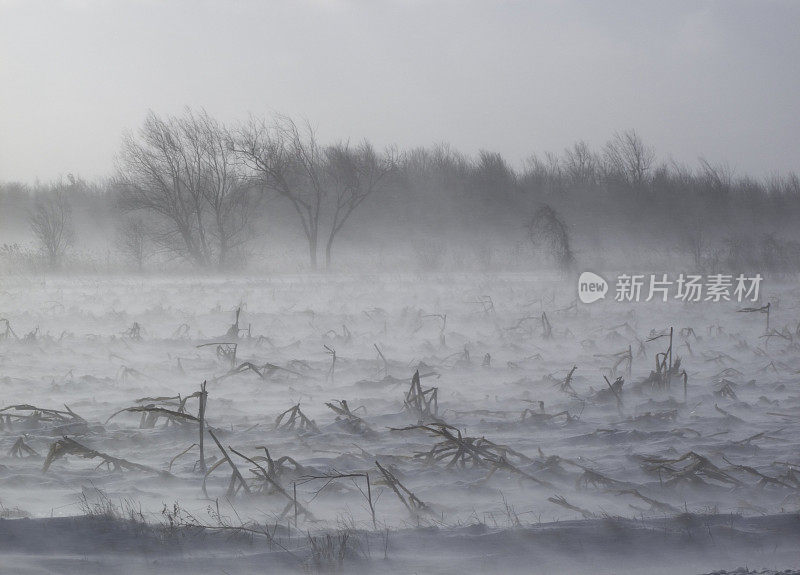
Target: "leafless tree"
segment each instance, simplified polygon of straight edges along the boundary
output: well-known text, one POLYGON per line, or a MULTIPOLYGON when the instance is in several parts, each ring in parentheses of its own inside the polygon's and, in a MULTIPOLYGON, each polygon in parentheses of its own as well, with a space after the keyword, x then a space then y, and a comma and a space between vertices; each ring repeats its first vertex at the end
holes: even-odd
POLYGON ((522 177, 522 181, 529 185, 536 186, 546 193, 551 193, 561 191, 563 187, 564 174, 561 162, 557 155, 547 151, 542 158, 534 154, 525 160, 525 167, 522 177))
POLYGON ((701 173, 707 189, 711 192, 712 197, 717 198, 721 198, 727 196, 732 189, 734 177, 733 171, 727 163, 723 163, 718 165, 713 165, 702 157, 698 159, 701 166, 701 173))
POLYGON ((392 152, 380 157, 369 143, 364 142, 354 149, 345 143, 327 147, 326 154, 327 181, 330 186, 334 200, 332 208, 332 216, 329 223, 328 236, 325 248, 325 262, 326 270, 330 268, 332 247, 336 237, 355 210, 384 183, 396 166, 392 152))
POLYGON ((252 118, 248 123, 241 127, 237 141, 237 149, 246 165, 250 167, 261 185, 267 190, 274 192, 290 201, 301 223, 308 245, 311 266, 315 271, 317 267, 317 248, 319 228, 319 220, 323 191, 320 172, 322 153, 311 128, 307 126, 307 137, 303 136, 294 122, 286 117, 280 116, 271 124, 265 120, 252 118))
POLYGON ((604 147, 603 154, 607 170, 612 174, 618 175, 625 179, 629 185, 639 186, 648 180, 649 174, 655 160, 655 153, 652 148, 646 146, 634 130, 630 130, 622 133, 616 133, 610 141, 604 147))
POLYGON ((124 254, 132 260, 139 272, 143 270, 145 262, 149 254, 148 243, 148 238, 149 234, 144 220, 140 217, 132 217, 125 219, 121 226, 117 240, 118 249, 124 254))
POLYGON ((318 269, 318 250, 320 241, 325 240, 326 269, 330 267, 332 247, 337 236, 356 209, 379 188, 394 169, 394 160, 390 151, 380 157, 367 142, 353 149, 347 144, 324 146, 319 142, 312 126, 306 122, 302 127, 286 116, 278 116, 272 123, 254 119, 241 128, 237 142, 237 149, 246 165, 252 169, 262 186, 288 200, 296 212, 307 241, 310 264, 313 271, 318 269))
POLYGON ((580 141, 575 143, 572 147, 565 150, 563 162, 565 175, 574 183, 586 184, 591 185, 596 183, 599 162, 596 155, 585 141, 580 141))
POLYGON ((40 193, 36 199, 34 207, 29 217, 30 226, 50 267, 55 268, 60 267, 66 250, 71 246, 74 239, 74 232, 71 208, 61 187, 59 186, 47 192, 40 193))
POLYGON ((162 118, 151 112, 136 136, 128 134, 124 137, 117 178, 121 186, 121 204, 124 210, 143 212, 153 217, 153 241, 164 250, 173 252, 202 266, 217 265, 222 267, 228 264, 232 251, 250 238, 249 220, 256 195, 249 186, 236 159, 231 137, 226 127, 203 111, 196 113, 187 109, 182 116, 162 118))

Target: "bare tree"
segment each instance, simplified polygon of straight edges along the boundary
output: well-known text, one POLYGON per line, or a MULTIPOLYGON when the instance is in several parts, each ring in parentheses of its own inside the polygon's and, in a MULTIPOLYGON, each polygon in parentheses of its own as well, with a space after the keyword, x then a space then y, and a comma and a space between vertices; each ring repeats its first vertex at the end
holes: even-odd
POLYGON ((61 265, 65 252, 72 244, 74 240, 74 232, 71 208, 61 187, 57 187, 50 191, 40 193, 36 199, 34 207, 29 217, 29 224, 51 268, 57 268, 61 265))
POLYGON ((610 141, 604 147, 603 154, 607 169, 610 173, 618 175, 625 179, 630 185, 639 186, 648 180, 649 174, 655 160, 655 153, 652 148, 646 146, 634 130, 630 130, 622 133, 616 133, 610 141))
POLYGON ((717 199, 722 198, 728 195, 733 187, 734 173, 732 169, 726 162, 718 165, 713 165, 702 157, 698 159, 701 166, 701 173, 706 187, 710 192, 713 198, 717 199))
POLYGON ((263 187, 289 200, 299 219, 307 242, 312 270, 317 270, 317 248, 319 233, 319 218, 324 190, 321 179, 322 151, 316 140, 313 129, 308 124, 304 135, 291 119, 279 115, 274 123, 269 124, 264 120, 251 119, 249 123, 241 128, 237 144, 237 149, 246 165, 250 167, 263 187))
POLYGON ((125 219, 121 226, 117 240, 118 249, 124 254, 132 260, 139 272, 143 270, 145 262, 149 254, 148 243, 148 231, 144 220, 140 217, 133 217, 125 219))
POLYGON ((181 117, 162 118, 151 112, 136 136, 128 133, 124 138, 117 179, 121 185, 121 205, 125 211, 141 211, 154 218, 152 240, 164 250, 173 252, 201 266, 216 265, 222 267, 228 264, 231 252, 250 238, 248 223, 256 197, 249 187, 235 156, 231 137, 226 127, 203 112, 195 113, 188 109, 181 117))
POLYGON ((544 157, 540 157, 535 154, 526 159, 524 171, 522 175, 522 181, 528 185, 534 186, 540 189, 546 193, 551 193, 562 190, 564 182, 564 171, 558 156, 550 152, 545 152, 544 157))
POLYGON ((345 143, 327 147, 321 145, 312 126, 307 123, 300 127, 290 117, 278 116, 272 124, 254 118, 240 130, 237 149, 243 160, 253 171, 263 187, 287 199, 295 210, 307 242, 311 269, 316 271, 318 267, 318 248, 321 237, 325 237, 326 270, 330 265, 332 247, 337 236, 358 206, 376 191, 394 169, 394 159, 389 151, 383 156, 378 156, 370 145, 365 143, 354 149, 345 143))
POLYGON ((325 262, 326 270, 330 268, 332 247, 336 237, 355 210, 385 182, 387 178, 395 169, 395 162, 391 151, 380 157, 369 143, 364 142, 354 150, 344 143, 326 148, 327 181, 332 189, 334 200, 325 251, 325 262))
POLYGON ((563 163, 566 176, 575 183, 586 184, 590 185, 596 183, 599 161, 589 146, 585 141, 580 141, 575 143, 572 147, 565 150, 563 163))

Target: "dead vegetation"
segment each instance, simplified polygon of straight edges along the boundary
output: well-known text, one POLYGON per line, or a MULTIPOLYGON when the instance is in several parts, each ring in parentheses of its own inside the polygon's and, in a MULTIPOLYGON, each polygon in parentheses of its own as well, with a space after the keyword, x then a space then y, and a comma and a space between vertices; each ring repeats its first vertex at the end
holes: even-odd
POLYGON ((38 457, 39 455, 36 451, 25 442, 24 437, 18 438, 9 451, 9 455, 16 458, 29 457, 38 457))
POLYGON ((711 482, 731 487, 741 487, 742 482, 717 467, 706 457, 690 451, 677 458, 642 457, 643 467, 648 473, 656 475, 659 479, 659 483, 666 487, 669 487, 683 483, 706 486, 711 482))
POLYGON ((140 471, 157 475, 163 477, 172 477, 170 473, 155 469, 149 466, 133 462, 91 449, 66 436, 52 444, 45 459, 42 471, 46 473, 55 461, 67 455, 74 455, 86 459, 101 459, 95 469, 105 466, 108 470, 117 471, 125 470, 130 471, 140 471))
POLYGON ((326 406, 337 414, 336 420, 344 429, 353 434, 369 436, 375 436, 376 432, 360 417, 355 414, 350 408, 346 399, 325 403, 326 406))
POLYGON ((355 533, 349 530, 343 529, 333 533, 328 533, 317 536, 308 535, 308 541, 311 551, 311 555, 308 561, 311 567, 318 572, 330 572, 341 571, 346 561, 356 560, 363 557, 365 553, 355 533))
POLYGON ((577 366, 573 366, 571 370, 568 373, 564 380, 557 384, 561 392, 565 393, 574 398, 578 398, 579 397, 577 393, 571 384, 573 375, 576 370, 577 370, 577 366))
POLYGON ((204 476, 202 485, 203 493, 207 495, 207 480, 215 470, 227 463, 231 473, 225 497, 229 500, 234 498, 240 491, 247 495, 261 494, 266 495, 278 495, 288 500, 280 516, 284 517, 292 511, 296 520, 299 515, 314 519, 309 510, 299 503, 295 495, 290 494, 284 486, 284 483, 313 471, 301 465, 291 457, 283 456, 274 460, 266 447, 259 447, 264 451, 264 455, 249 456, 229 446, 226 450, 212 430, 207 430, 223 457, 210 466, 204 476), (249 479, 245 478, 231 457, 229 451, 251 465, 249 479))
POLYGON ((63 423, 78 422, 85 423, 85 420, 65 405, 65 411, 42 408, 27 404, 13 405, 0 409, 0 417, 4 418, 7 425, 14 421, 25 421, 35 423, 43 422, 50 423, 63 423), (27 413, 11 413, 12 409, 15 412, 29 412, 27 413))
POLYGON ((274 428, 289 431, 298 431, 308 433, 320 433, 319 429, 313 420, 309 419, 300 409, 299 403, 278 415, 275 420, 274 428))
POLYGON ((122 413, 141 413, 139 429, 151 429, 155 427, 159 419, 165 419, 165 426, 174 425, 184 425, 189 423, 194 424, 198 423, 199 419, 195 416, 181 411, 176 411, 150 404, 151 405, 129 407, 114 413, 106 420, 106 424, 113 418, 122 413))
POLYGON ((578 419, 566 410, 551 414, 545 412, 543 402, 540 402, 539 410, 535 410, 530 408, 525 408, 520 417, 520 421, 523 423, 537 424, 538 425, 555 421, 563 417, 563 421, 566 423, 570 423, 578 419))
POLYGON ((49 428, 53 434, 64 433, 74 433, 85 432, 88 428, 88 422, 65 405, 65 410, 48 409, 26 404, 17 404, 0 409, 0 430, 6 430, 11 431, 18 427, 22 427, 26 429, 49 428))
POLYGON ((673 327, 670 327, 668 331, 656 334, 652 334, 647 338, 646 342, 651 342, 656 341, 662 338, 668 338, 668 342, 666 350, 655 354, 655 370, 651 371, 649 377, 639 386, 648 386, 654 390, 659 391, 666 391, 670 389, 672 380, 680 374, 681 370, 681 359, 677 356, 673 363, 673 327))
MULTIPOLYGON (((22 404, 0 408, 0 420, 14 465, 39 465, 37 449, 61 435, 50 447, 41 469, 53 479, 73 457, 93 461, 95 469, 170 477, 173 472, 205 497, 272 513, 291 529, 310 528, 313 512, 330 522, 330 506, 366 505, 373 531, 382 523, 381 495, 401 504, 416 525, 461 521, 451 503, 457 497, 484 502, 487 491, 508 490, 528 502, 524 514, 549 513, 551 504, 586 518, 607 517, 604 505, 645 515, 686 514, 695 493, 723 502, 730 492, 753 509, 779 504, 793 510, 800 503, 798 463, 771 461, 769 449, 790 447, 800 401, 794 386, 797 367, 788 346, 798 338, 787 327, 749 340, 716 324, 698 337, 691 328, 638 333, 645 321, 632 313, 583 335, 578 329, 589 316, 577 305, 559 309, 555 295, 538 299, 541 310, 531 311, 510 328, 504 298, 483 296, 461 300, 481 307, 468 315, 480 328, 467 333, 464 318, 452 312, 428 313, 413 305, 400 320, 378 310, 344 311, 325 325, 343 326, 325 333, 318 311, 299 314, 310 335, 307 341, 280 332, 293 321, 291 314, 281 315, 267 339, 239 326, 240 308, 223 341, 195 344, 186 322, 173 333, 173 345, 213 348, 217 361, 207 352, 170 351, 170 372, 138 366, 133 352, 152 343, 136 321, 119 339, 120 326, 113 331, 115 348, 102 355, 118 373, 108 384, 151 386, 154 397, 141 397, 107 417, 108 428, 93 426, 66 406, 63 411, 22 404), (153 467, 116 456, 127 452, 100 442, 132 433, 141 441, 174 441, 153 467), (171 377, 184 381, 198 374, 209 378, 211 422, 205 420, 209 392, 204 383, 196 393, 173 395, 171 377), (419 337, 414 353, 398 351, 397 340, 427 327, 428 338, 419 337), (767 432, 749 428, 778 416, 785 427, 767 432), (417 443, 392 440, 399 432, 428 434, 417 443), (688 367, 674 354, 673 345, 688 349, 688 367), (530 457, 522 453, 542 445, 551 455, 530 457), (65 425, 91 431, 78 442, 65 425), (693 403, 687 403, 687 369, 691 369, 693 403), (769 368, 757 374, 749 367, 752 358, 769 368), (136 417, 141 432, 119 428, 136 417), (413 368, 412 380, 391 375, 413 368), (424 387, 425 376, 437 376, 436 386, 424 387), (333 393, 352 398, 323 403, 333 393), (266 351, 273 363, 253 358, 266 351), (438 498, 435 489, 447 489, 447 497, 438 498), (306 350, 311 358, 296 359, 306 350)), ((314 565, 339 565, 352 551, 343 551, 335 536, 312 535, 308 543, 314 565)), ((53 388, 95 384, 75 368, 53 379, 53 388)), ((260 527, 220 522, 219 530, 260 534, 260 527)), ((0 340, 18 340, 9 323, 0 320, 0 340)), ((46 334, 33 330, 36 346, 56 345, 46 334)))
POLYGON ((403 485, 392 472, 385 468, 376 459, 375 464, 383 477, 382 483, 390 488, 409 512, 412 516, 416 516, 422 512, 429 512, 429 506, 422 501, 412 492, 403 485))
POLYGON ((567 509, 573 511, 580 513, 585 519, 593 519, 597 515, 588 510, 574 505, 569 503, 565 497, 560 495, 548 497, 548 500, 550 502, 567 509))
POLYGON ((549 484, 525 472, 511 461, 515 460, 519 463, 529 463, 533 461, 523 454, 506 446, 497 444, 483 437, 464 437, 459 429, 444 423, 434 423, 426 425, 416 425, 392 430, 399 431, 421 430, 429 433, 440 440, 427 452, 416 453, 414 457, 427 465, 445 463, 445 468, 479 468, 488 470, 488 474, 485 479, 489 478, 499 470, 506 470, 544 486, 549 484))
POLYGON ((434 387, 423 389, 420 382, 420 375, 418 369, 413 375, 410 388, 406 393, 404 401, 404 408, 420 422, 433 421, 439 421, 438 416, 438 388, 434 387))

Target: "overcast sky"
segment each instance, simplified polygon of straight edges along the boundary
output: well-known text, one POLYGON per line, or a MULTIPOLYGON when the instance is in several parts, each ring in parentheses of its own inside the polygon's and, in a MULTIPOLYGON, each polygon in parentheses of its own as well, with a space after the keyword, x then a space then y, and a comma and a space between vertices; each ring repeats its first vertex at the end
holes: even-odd
POLYGON ((800 2, 632 2, 550 2, 398 0, 213 1, 99 0, 0 0, 0 181, 53 179, 71 172, 92 178, 110 174, 123 130, 137 128, 150 108, 159 113, 179 113, 184 106, 200 107, 227 121, 278 111, 310 119, 325 140, 368 138, 381 145, 392 143, 407 147, 446 141, 471 154, 482 148, 503 153, 516 165, 533 152, 558 151, 580 138, 598 147, 615 131, 635 128, 660 156, 694 164, 701 155, 713 162, 726 161, 738 174, 800 171, 800 2))

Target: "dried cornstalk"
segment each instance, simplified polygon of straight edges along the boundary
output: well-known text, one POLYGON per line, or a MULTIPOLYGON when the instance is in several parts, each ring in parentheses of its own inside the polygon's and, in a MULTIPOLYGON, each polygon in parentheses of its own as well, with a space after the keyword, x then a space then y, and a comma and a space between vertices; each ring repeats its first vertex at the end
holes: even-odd
POLYGON ((38 456, 39 454, 32 448, 26 444, 23 437, 19 437, 13 445, 9 451, 9 456, 17 458, 23 458, 26 453, 28 457, 33 456, 38 456))
POLYGON ((579 397, 577 393, 571 385, 573 374, 577 370, 577 366, 573 366, 573 368, 569 372, 563 382, 559 382, 557 385, 559 386, 561 391, 575 398, 579 397))
POLYGON ((326 402, 325 405, 335 412, 339 416, 335 419, 342 423, 353 433, 371 435, 375 433, 364 420, 359 417, 352 412, 349 407, 346 400, 338 400, 336 405, 331 402, 326 402))
POLYGON ((52 444, 46 457, 42 472, 47 472, 53 462, 62 457, 69 454, 76 455, 88 459, 98 458, 103 460, 95 468, 105 465, 115 471, 123 469, 128 470, 136 470, 156 474, 163 477, 173 477, 170 473, 153 468, 145 465, 136 463, 91 449, 65 436, 52 444))
POLYGON ((140 429, 150 429, 154 428, 159 418, 165 418, 167 421, 166 425, 173 424, 199 423, 198 417, 190 414, 152 405, 145 406, 136 406, 123 409, 118 411, 113 414, 106 420, 106 424, 113 418, 124 412, 139 413, 143 414, 140 421, 140 429))
POLYGON ((382 474, 384 479, 384 483, 389 486, 412 515, 416 515, 420 512, 425 511, 430 511, 427 505, 423 502, 412 492, 405 487, 395 476, 395 475, 385 468, 376 460, 375 463, 377 467, 382 474))
POLYGON ((41 408, 27 404, 20 404, 10 406, 0 409, 0 414, 8 418, 63 423, 86 423, 86 420, 81 417, 65 405, 65 411, 41 408), (33 412, 29 415, 5 413, 11 410, 27 412, 33 412))
POLYGON ((233 369, 236 365, 236 356, 238 347, 238 343, 222 342, 214 342, 210 343, 202 344, 196 346, 196 348, 200 348, 210 346, 216 346, 216 354, 219 359, 229 362, 233 369))
POLYGON ((232 475, 226 495, 229 498, 233 498, 240 487, 248 494, 252 493, 249 486, 228 454, 211 429, 207 430, 222 454, 223 458, 211 467, 204 476, 203 485, 203 490, 206 494, 206 481, 209 475, 223 462, 227 462, 232 470, 232 475))
MULTIPOLYGON (((651 505, 650 511, 655 511, 667 513, 676 514, 680 512, 679 509, 671 505, 648 497, 643 495, 636 489, 625 489, 617 492, 617 495, 631 495, 651 505)), ((631 505, 635 509, 639 509, 636 507, 631 505)))
POLYGON ((431 420, 438 421, 438 387, 432 387, 424 390, 421 386, 419 371, 417 370, 413 375, 410 388, 405 395, 404 408, 418 418, 420 422, 431 420))
POLYGON ((427 465, 447 460, 446 468, 457 466, 464 469, 468 465, 489 469, 489 473, 485 479, 489 479, 497 470, 504 469, 522 476, 540 485, 551 486, 547 482, 539 479, 523 471, 509 461, 509 457, 515 457, 521 462, 528 463, 533 460, 507 446, 496 444, 485 438, 463 437, 458 429, 450 425, 442 423, 434 423, 426 425, 418 425, 392 430, 393 431, 423 430, 443 439, 427 452, 417 453, 413 457, 423 460, 427 465))
POLYGON ((274 429, 279 429, 292 431, 296 429, 305 432, 321 433, 313 420, 309 419, 300 409, 300 403, 281 413, 275 420, 274 429))
POLYGON ((691 451, 676 459, 650 458, 643 458, 645 470, 652 473, 657 473, 663 485, 670 486, 683 482, 693 484, 706 485, 709 479, 724 484, 735 486, 742 486, 742 482, 719 469, 705 457, 691 451))
POLYGON ((568 509, 581 513, 585 519, 590 519, 596 517, 595 514, 585 509, 576 506, 571 504, 562 496, 554 496, 548 498, 548 501, 568 509))

